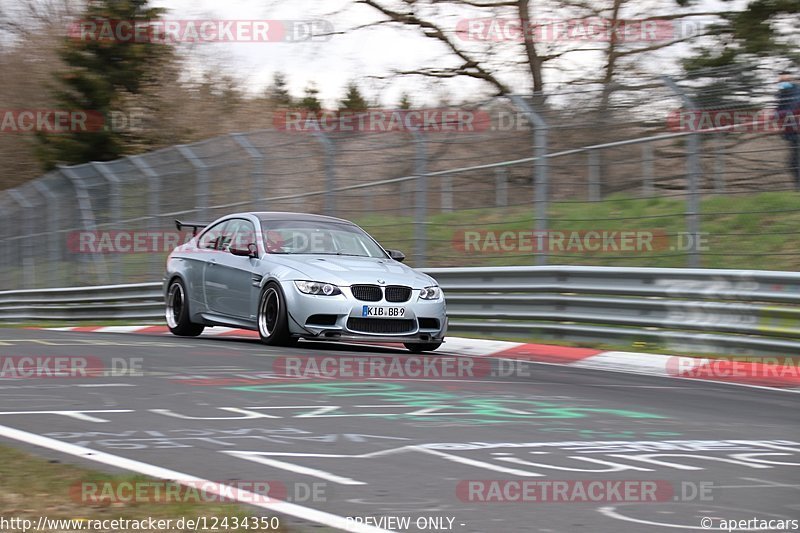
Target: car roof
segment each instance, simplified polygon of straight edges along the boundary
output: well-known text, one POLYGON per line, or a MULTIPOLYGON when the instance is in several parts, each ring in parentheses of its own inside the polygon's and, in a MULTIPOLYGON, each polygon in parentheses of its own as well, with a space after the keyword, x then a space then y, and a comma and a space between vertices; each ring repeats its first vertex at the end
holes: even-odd
POLYGON ((355 224, 347 220, 329 216, 305 213, 289 212, 252 212, 248 214, 258 217, 262 221, 284 221, 307 222, 323 222, 353 225, 355 224))

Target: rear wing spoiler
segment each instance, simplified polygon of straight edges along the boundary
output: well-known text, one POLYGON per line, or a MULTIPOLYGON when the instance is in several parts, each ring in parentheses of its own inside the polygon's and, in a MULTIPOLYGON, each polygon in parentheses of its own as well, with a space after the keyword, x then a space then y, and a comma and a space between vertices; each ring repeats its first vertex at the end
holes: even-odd
POLYGON ((197 235, 199 229, 207 227, 209 223, 188 222, 184 222, 176 219, 175 222, 177 230, 180 231, 185 227, 189 227, 193 228, 193 236, 197 235))

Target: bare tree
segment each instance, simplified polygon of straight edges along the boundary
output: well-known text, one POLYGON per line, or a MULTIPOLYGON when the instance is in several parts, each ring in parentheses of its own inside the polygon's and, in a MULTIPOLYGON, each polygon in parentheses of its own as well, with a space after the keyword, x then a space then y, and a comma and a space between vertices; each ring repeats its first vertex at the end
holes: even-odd
POLYGON ((607 107, 611 89, 621 71, 647 55, 699 37, 702 33, 664 35, 665 24, 679 28, 679 20, 720 15, 716 12, 699 12, 682 8, 680 0, 669 0, 669 6, 662 0, 546 0, 534 3, 529 0, 352 0, 352 5, 367 5, 382 17, 378 21, 347 30, 356 31, 370 26, 395 25, 416 29, 422 36, 438 43, 450 58, 438 61, 435 65, 395 71, 394 75, 411 75, 443 79, 465 77, 483 81, 499 95, 532 90, 534 94, 542 94, 545 88, 545 66, 561 70, 570 59, 581 58, 579 83, 599 84, 609 89, 602 93, 603 106, 607 107), (661 33, 658 39, 629 42, 621 37, 631 26, 658 23, 661 33), (603 22, 600 39, 576 38, 568 32, 576 26, 598 20, 603 22), (528 80, 527 87, 515 86, 510 80, 514 73, 523 73, 528 80), (482 38, 470 32, 471 23, 486 30, 482 38), (558 24, 567 26, 567 34, 556 35, 554 28, 558 24), (521 30, 512 35, 506 29, 512 24, 521 30), (460 15, 461 19, 455 30, 451 19, 460 15), (588 52, 594 59, 589 66, 585 60, 588 52))

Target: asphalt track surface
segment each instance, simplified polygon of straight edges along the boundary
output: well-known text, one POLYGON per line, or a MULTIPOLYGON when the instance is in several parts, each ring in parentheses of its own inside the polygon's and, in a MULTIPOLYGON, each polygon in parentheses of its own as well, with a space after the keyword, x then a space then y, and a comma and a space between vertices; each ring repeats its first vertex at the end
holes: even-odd
MULTIPOLYGON (((800 398, 797 394, 731 385, 526 363, 480 376, 419 379, 286 379, 275 372, 280 358, 382 356, 400 362, 413 355, 398 349, 303 342, 296 348, 269 348, 254 340, 217 337, 186 339, 158 336, 0 329, 0 356, 59 356, 88 358, 104 368, 134 367, 133 375, 0 380, 0 441, 46 456, 110 471, 142 464, 208 480, 231 482, 266 481, 293 504, 282 520, 296 531, 315 531, 334 517, 357 517, 385 529, 406 531, 511 532, 620 532, 702 530, 704 516, 718 529, 723 520, 750 520, 745 529, 760 530, 757 520, 800 519, 800 398), (632 496, 591 500, 580 493, 592 481, 654 482, 658 488, 655 499, 632 496), (557 482, 572 480, 560 501, 514 501, 516 482, 557 482), (396 520, 410 516, 409 527, 399 528, 396 520), (508 501, 479 501, 490 496, 508 501)), ((260 506, 254 512, 273 516, 278 507, 260 506)), ((445 345, 437 357, 449 355, 445 345)))

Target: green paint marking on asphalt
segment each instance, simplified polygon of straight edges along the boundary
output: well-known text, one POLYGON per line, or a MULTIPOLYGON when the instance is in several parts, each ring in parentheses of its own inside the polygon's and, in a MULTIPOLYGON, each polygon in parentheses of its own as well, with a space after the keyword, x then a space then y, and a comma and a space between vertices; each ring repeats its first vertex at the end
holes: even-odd
POLYGON ((646 418, 653 419, 662 419, 667 417, 650 413, 619 409, 565 406, 556 403, 528 400, 491 397, 479 398, 463 398, 456 394, 444 392, 409 391, 404 385, 389 383, 317 383, 262 385, 226 387, 230 390, 277 394, 319 394, 334 398, 376 398, 380 400, 416 409, 406 413, 377 413, 373 415, 358 415, 421 421, 443 420, 439 416, 464 416, 489 423, 501 420, 506 421, 520 419, 561 419, 584 418, 597 414, 603 414, 636 419, 646 418), (435 412, 436 417, 430 416, 435 412))

